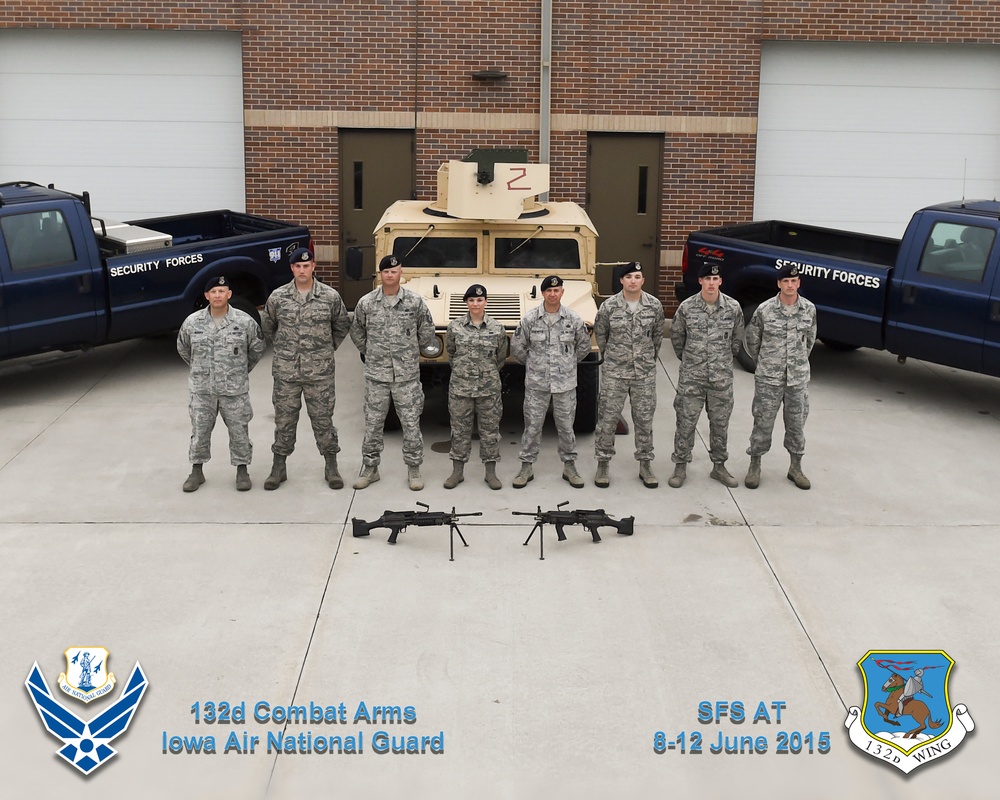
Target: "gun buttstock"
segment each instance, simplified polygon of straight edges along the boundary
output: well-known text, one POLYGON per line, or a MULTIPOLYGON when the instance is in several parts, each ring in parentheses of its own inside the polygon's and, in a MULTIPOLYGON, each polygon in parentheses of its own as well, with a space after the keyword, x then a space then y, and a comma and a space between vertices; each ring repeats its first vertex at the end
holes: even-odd
POLYGON ((634 517, 630 516, 622 519, 619 523, 618 533, 630 536, 634 534, 634 517))
POLYGON ((369 535, 372 525, 361 519, 356 518, 352 518, 353 532, 353 537, 359 538, 369 535))

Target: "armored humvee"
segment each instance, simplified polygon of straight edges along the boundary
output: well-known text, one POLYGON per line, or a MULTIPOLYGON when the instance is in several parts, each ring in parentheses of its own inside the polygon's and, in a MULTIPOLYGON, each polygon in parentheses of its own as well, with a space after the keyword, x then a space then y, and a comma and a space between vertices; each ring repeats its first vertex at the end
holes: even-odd
MULTIPOLYGON (((592 329, 597 310, 595 265, 597 232, 584 209, 573 202, 542 202, 537 197, 549 190, 549 167, 545 164, 527 164, 527 150, 476 150, 463 160, 444 163, 437 172, 437 197, 435 201, 403 200, 393 203, 383 214, 374 232, 375 263, 392 253, 403 262, 405 287, 423 296, 433 316, 438 337, 435 349, 422 351, 421 372, 425 387, 446 384, 450 373, 444 339, 448 323, 467 312, 463 296, 470 284, 482 283, 488 291, 488 314, 502 323, 510 336, 526 312, 541 303, 540 280, 556 273, 565 280, 563 304, 575 310, 592 329)), ((578 367, 576 431, 589 433, 596 425, 600 357, 595 343, 591 353, 578 367)), ((523 386, 524 367, 508 360, 503 376, 506 390, 523 386)), ((357 247, 347 250, 347 275, 360 280, 362 254, 357 247)))

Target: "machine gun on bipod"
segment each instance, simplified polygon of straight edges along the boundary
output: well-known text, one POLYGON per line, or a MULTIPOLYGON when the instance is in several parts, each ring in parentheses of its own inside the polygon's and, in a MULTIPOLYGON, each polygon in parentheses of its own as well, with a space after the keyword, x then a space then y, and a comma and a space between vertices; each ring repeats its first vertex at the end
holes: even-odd
POLYGON ((535 512, 512 512, 513 515, 533 516, 537 522, 523 544, 527 546, 536 530, 540 536, 540 559, 544 561, 544 524, 555 524, 558 541, 566 540, 565 526, 579 525, 591 532, 593 542, 600 542, 601 538, 598 532, 598 527, 613 527, 621 535, 631 536, 634 532, 634 517, 630 516, 617 521, 612 518, 602 509, 582 509, 562 511, 563 507, 568 505, 568 500, 557 505, 557 509, 553 511, 543 511, 539 505, 535 512))
POLYGON ((456 513, 454 506, 450 512, 431 512, 427 504, 417 501, 417 505, 423 508, 423 511, 384 511, 381 517, 370 522, 352 517, 353 536, 357 538, 368 536, 373 528, 387 528, 390 532, 388 544, 396 544, 398 535, 409 526, 439 526, 448 525, 450 532, 450 560, 454 562, 454 534, 457 533, 464 546, 469 547, 456 523, 458 518, 472 516, 481 516, 483 512, 456 513))

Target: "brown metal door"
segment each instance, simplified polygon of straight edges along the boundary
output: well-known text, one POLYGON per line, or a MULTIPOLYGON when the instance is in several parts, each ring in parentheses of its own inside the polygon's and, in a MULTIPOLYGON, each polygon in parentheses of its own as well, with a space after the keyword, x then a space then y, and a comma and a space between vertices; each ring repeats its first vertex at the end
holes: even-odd
MULTIPOLYGON (((640 261, 646 274, 645 291, 655 295, 658 269, 658 233, 660 189, 662 169, 662 135, 590 134, 588 141, 588 174, 587 210, 598 231, 597 262, 640 261)), ((610 293, 610 268, 598 268, 599 286, 602 294, 610 293)))
POLYGON ((340 252, 341 274, 340 279, 341 293, 348 308, 353 309, 360 297, 372 289, 375 268, 373 230, 387 207, 393 202, 412 198, 415 189, 414 134, 408 130, 340 129, 341 195, 340 199, 342 240, 340 252), (364 246, 364 276, 359 282, 348 278, 344 270, 347 248, 364 246))

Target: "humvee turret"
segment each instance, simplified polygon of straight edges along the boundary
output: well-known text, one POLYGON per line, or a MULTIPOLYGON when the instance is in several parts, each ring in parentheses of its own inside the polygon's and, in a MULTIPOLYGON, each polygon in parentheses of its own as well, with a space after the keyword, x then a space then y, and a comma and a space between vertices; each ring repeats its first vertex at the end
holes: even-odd
MULTIPOLYGON (((526 150, 476 150, 462 161, 449 161, 438 168, 436 201, 401 200, 386 209, 374 231, 375 263, 391 253, 403 263, 405 287, 426 299, 439 337, 435 350, 422 352, 421 371, 424 384, 446 384, 450 370, 443 340, 450 321, 468 312, 463 297, 470 284, 482 283, 488 292, 488 314, 502 323, 510 336, 526 312, 541 303, 541 279, 555 273, 565 280, 563 304, 575 310, 592 329, 597 310, 595 265, 597 232, 585 210, 573 202, 543 202, 537 198, 549 190, 549 165, 528 164, 526 150)), ((599 352, 594 343, 590 354, 578 367, 576 431, 589 432, 596 426, 599 352)), ((504 369, 505 388, 523 382, 523 366, 508 361, 504 369)), ((356 280, 361 276, 361 251, 353 248, 347 252, 347 274, 356 280)))

